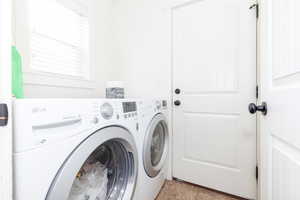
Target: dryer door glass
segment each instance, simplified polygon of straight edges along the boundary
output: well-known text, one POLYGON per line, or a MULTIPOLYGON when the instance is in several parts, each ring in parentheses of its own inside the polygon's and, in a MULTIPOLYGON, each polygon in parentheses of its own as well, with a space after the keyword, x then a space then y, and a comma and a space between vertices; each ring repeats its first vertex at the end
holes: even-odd
POLYGON ((151 162, 153 166, 159 165, 158 164, 161 160, 165 147, 165 133, 164 128, 161 122, 160 123, 159 122, 154 130, 152 138, 151 147, 151 162))
POLYGON ((157 176, 165 164, 165 162, 168 152, 168 130, 166 121, 165 117, 161 114, 157 114, 152 120, 150 123, 148 128, 146 132, 144 144, 143 161, 145 170, 149 177, 153 177, 157 176))

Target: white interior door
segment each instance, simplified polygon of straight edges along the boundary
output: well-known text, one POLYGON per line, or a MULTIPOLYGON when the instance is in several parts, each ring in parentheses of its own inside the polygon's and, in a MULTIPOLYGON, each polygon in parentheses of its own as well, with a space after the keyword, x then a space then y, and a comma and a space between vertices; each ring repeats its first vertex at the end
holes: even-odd
POLYGON ((260 34, 261 52, 261 67, 262 101, 267 102, 269 110, 267 116, 261 118, 261 172, 261 200, 300 200, 300 123, 299 123, 300 109, 300 25, 299 21, 300 17, 300 0, 261 0, 260 34))
MULTIPOLYGON (((7 104, 10 112, 11 104, 11 0, 0 0, 0 104, 7 104)), ((4 127, 0 127, 0 200, 12 200, 12 138, 11 119, 10 115, 8 125, 4 127)))
POLYGON ((173 115, 174 124, 173 129, 174 133, 173 154, 173 173, 176 178, 232 194, 251 199, 256 199, 256 116, 249 114, 247 107, 250 102, 256 102, 256 15, 254 10, 249 10, 252 1, 244 0, 203 0, 201 1, 193 1, 174 7, 173 12, 173 85, 174 91, 173 100, 178 106, 174 106, 173 115), (180 94, 175 93, 176 88, 180 89, 180 94))

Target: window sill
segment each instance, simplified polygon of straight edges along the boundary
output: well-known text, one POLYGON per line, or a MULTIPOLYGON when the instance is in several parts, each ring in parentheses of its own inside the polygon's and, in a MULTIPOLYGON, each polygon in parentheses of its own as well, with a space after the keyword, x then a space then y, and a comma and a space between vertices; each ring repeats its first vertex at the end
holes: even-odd
POLYGON ((88 80, 83 78, 71 76, 63 75, 49 73, 30 71, 24 71, 23 80, 24 78, 24 84, 32 85, 36 85, 62 87, 70 88, 87 89, 94 89, 96 88, 96 84, 94 80, 88 80))

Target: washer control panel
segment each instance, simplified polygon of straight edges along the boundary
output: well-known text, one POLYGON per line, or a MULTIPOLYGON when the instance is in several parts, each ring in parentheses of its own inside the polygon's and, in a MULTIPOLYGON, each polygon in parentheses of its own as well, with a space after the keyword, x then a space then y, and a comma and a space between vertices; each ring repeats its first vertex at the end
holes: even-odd
POLYGON ((107 103, 103 103, 105 104, 102 104, 100 108, 100 112, 102 117, 107 120, 111 119, 114 113, 114 110, 111 104, 107 103))
POLYGON ((133 102, 122 102, 123 114, 124 119, 128 119, 133 118, 137 116, 137 106, 136 102, 132 101, 133 102))
POLYGON ((133 118, 137 116, 137 112, 133 112, 131 113, 124 113, 123 115, 125 119, 133 118))

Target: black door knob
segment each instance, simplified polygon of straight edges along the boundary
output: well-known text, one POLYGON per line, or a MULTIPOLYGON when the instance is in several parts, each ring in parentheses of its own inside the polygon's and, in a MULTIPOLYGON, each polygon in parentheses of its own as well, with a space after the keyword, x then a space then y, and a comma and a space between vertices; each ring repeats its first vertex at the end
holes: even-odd
POLYGON ((175 101, 174 102, 175 107, 176 106, 180 106, 181 105, 181 101, 177 100, 175 101))
POLYGON ((176 89, 175 90, 175 94, 180 94, 181 90, 178 88, 176 89))
POLYGON ((254 114, 258 111, 262 112, 263 115, 267 115, 267 104, 266 102, 262 102, 262 105, 257 106, 256 104, 252 103, 249 104, 248 108, 250 113, 253 114, 254 114))

